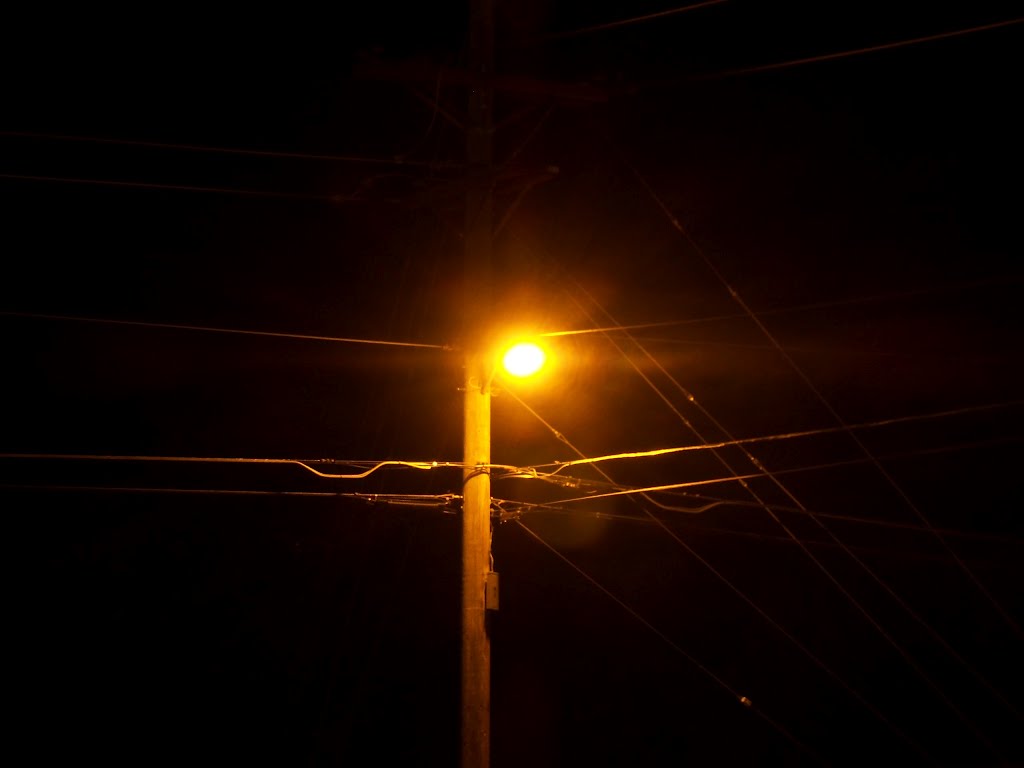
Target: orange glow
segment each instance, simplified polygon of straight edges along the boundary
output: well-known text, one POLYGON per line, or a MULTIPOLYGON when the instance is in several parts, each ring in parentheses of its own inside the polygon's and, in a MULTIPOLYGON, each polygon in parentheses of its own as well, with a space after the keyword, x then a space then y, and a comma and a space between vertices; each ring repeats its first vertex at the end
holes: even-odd
POLYGON ((536 373, 544 364, 546 355, 543 350, 535 344, 524 342, 512 346, 505 354, 503 358, 503 366, 508 373, 517 377, 525 377, 536 373))

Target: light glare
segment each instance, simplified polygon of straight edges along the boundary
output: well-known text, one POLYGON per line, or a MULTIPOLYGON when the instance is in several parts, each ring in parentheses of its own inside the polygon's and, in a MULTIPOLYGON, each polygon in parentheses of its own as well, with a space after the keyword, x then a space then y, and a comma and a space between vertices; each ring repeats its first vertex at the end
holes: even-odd
POLYGON ((543 366, 545 359, 545 353, 540 347, 531 343, 519 343, 510 348, 504 355, 503 364, 506 371, 513 376, 524 377, 534 374, 543 366))

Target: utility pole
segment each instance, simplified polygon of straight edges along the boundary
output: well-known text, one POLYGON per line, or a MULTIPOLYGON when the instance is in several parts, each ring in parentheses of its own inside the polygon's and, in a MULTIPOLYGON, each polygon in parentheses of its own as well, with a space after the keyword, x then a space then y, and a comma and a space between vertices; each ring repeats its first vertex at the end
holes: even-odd
POLYGON ((497 577, 491 571, 490 420, 490 384, 494 371, 494 339, 491 332, 492 302, 491 262, 493 229, 493 100, 495 92, 517 93, 569 103, 604 103, 609 99, 606 91, 590 85, 507 75, 497 77, 494 72, 494 0, 468 0, 470 16, 467 69, 427 66, 418 61, 390 63, 371 58, 359 62, 354 73, 360 79, 405 83, 444 83, 469 89, 466 125, 466 199, 464 229, 464 281, 462 339, 465 353, 461 616, 461 768, 488 768, 490 754, 490 644, 485 617, 489 608, 497 608, 497 577))
POLYGON ((493 0, 470 0, 469 47, 469 69, 480 78, 469 90, 466 158, 468 167, 464 237, 464 328, 465 358, 461 616, 461 768, 488 768, 490 752, 490 643, 486 623, 486 588, 491 568, 490 415, 490 381, 493 371, 491 344, 491 263, 493 224, 492 161, 493 89, 490 83, 494 60, 494 27, 493 0))

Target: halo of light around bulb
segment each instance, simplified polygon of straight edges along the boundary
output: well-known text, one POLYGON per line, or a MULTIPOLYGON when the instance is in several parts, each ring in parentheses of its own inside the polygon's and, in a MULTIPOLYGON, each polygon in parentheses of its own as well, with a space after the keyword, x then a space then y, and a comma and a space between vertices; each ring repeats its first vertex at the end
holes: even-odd
POLYGON ((506 352, 503 358, 503 365, 506 371, 513 376, 524 377, 534 374, 542 367, 545 361, 545 353, 541 348, 534 344, 526 342, 514 345, 506 352))

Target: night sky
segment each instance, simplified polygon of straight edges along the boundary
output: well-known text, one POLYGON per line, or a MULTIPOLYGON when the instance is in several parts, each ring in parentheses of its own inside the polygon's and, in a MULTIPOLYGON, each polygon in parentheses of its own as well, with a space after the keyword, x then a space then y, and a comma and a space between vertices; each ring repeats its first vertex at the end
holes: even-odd
MULTIPOLYGON (((1021 473, 1024 422, 1021 78, 1024 32, 1018 3, 795 2, 729 0, 641 21, 670 2, 499 2, 497 71, 595 89, 603 102, 501 91, 496 95, 493 326, 496 333, 612 330, 545 337, 551 364, 534 382, 495 381, 492 460, 518 467, 676 446, 731 445, 562 468, 572 488, 528 478, 495 478, 493 497, 509 502, 492 538, 502 609, 492 616, 492 765, 1024 765, 1021 473), (641 496, 609 491, 695 483, 641 496)), ((0 143, 3 232, 0 325, 4 350, 0 498, 6 530, 8 743, 31 764, 457 765, 459 752, 459 532, 460 469, 385 468, 360 481, 322 479, 295 464, 144 461, 144 457, 327 460, 325 472, 358 472, 368 460, 461 461, 462 255, 466 89, 436 76, 436 66, 465 67, 468 3, 255 13, 151 9, 134 16, 12 16, 5 33, 0 143), (412 62, 416 83, 370 78, 369 62, 412 62), (351 494, 415 494, 423 505, 372 504, 351 494), (355 344, 293 335, 405 342, 423 347, 355 344)))

